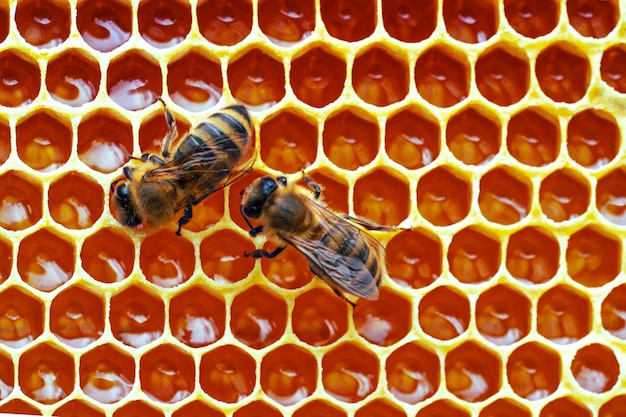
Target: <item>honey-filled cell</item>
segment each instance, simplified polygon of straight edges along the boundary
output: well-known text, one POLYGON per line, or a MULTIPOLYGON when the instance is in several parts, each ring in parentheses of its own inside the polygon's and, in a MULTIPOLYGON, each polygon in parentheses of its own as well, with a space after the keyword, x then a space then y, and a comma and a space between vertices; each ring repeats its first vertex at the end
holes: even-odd
POLYGON ((190 395, 194 389, 195 381, 195 367, 193 358, 187 353, 172 345, 166 344, 161 344, 152 349, 142 354, 139 366, 139 378, 141 385, 142 391, 148 395, 151 399, 165 403, 175 403, 181 401, 190 395))
POLYGON ((501 386, 501 358, 493 352, 474 342, 466 342, 448 353, 445 360, 446 387, 448 391, 462 400, 473 403, 482 401, 496 394, 501 386))
POLYGON ((259 128, 260 144, 260 156, 264 163, 269 167, 275 170, 286 173, 294 173, 306 168, 315 162, 317 155, 318 130, 316 120, 308 118, 290 111, 282 111, 265 119, 259 128))
MULTIPOLYGON (((339 213, 347 213, 349 209, 348 201, 349 187, 345 180, 327 168, 320 169, 306 172, 307 176, 313 179, 314 182, 321 187, 322 191, 317 203, 339 213)), ((303 179, 297 184, 310 188, 303 179)))
POLYGON ((178 294, 170 301, 169 324, 172 335, 181 342, 191 347, 201 347, 214 343, 224 335, 225 329, 226 312, 225 303, 220 295, 200 286, 196 286, 178 294))
POLYGON ((228 62, 227 74, 230 91, 235 99, 255 110, 262 110, 269 109, 281 100, 285 94, 285 68, 279 58, 270 53, 257 48, 248 50, 242 55, 228 62))
POLYGON ((54 181, 50 186, 48 194, 48 201, 50 213, 52 217, 56 222, 69 229, 83 229, 91 227, 101 216, 104 208, 104 192, 100 184, 99 184, 92 179, 82 174, 71 172, 54 181))
POLYGON ((374 0, 320 0, 320 12, 325 30, 333 37, 340 40, 348 42, 355 42, 365 39, 373 33, 376 27, 377 8, 374 0))
POLYGON ((208 405, 201 401, 197 400, 195 401, 189 402, 172 413, 172 417, 194 417, 198 416, 209 417, 225 417, 224 413, 208 405))
POLYGON ((464 100, 469 95, 470 81, 470 65, 464 52, 445 45, 435 45, 421 54, 417 60, 415 68, 415 80, 418 93, 428 102, 439 107, 450 107, 464 100))
POLYGON ((583 36, 595 38, 602 38, 607 36, 616 26, 620 16, 619 8, 617 0, 602 1, 592 0, 567 0, 567 12, 570 25, 583 36))
MULTIPOLYGON (((302 287, 310 282, 313 277, 307 258, 292 246, 288 246, 279 256, 272 258, 263 257, 260 262, 263 274, 268 280, 282 288, 290 289, 294 289, 302 287)), ((276 247, 273 243, 265 244, 263 249, 271 253, 276 247)))
POLYGON ((316 399, 309 402, 297 408, 292 415, 292 417, 346 417, 347 415, 345 411, 335 405, 320 399, 316 399))
POLYGON ((232 417, 255 417, 259 416, 268 417, 282 417, 283 415, 278 409, 271 405, 261 400, 256 400, 246 405, 241 407, 233 413, 232 417))
POLYGON ((137 400, 126 403, 117 409, 112 415, 114 417, 139 417, 137 416, 146 417, 164 417, 164 413, 161 411, 161 407, 157 409, 150 405, 138 400, 137 400))
POLYGON ((323 147, 326 155, 332 163, 342 169, 355 170, 370 163, 377 155, 379 148, 379 127, 375 119, 370 115, 354 108, 346 108, 334 114, 325 120, 323 131, 323 147))
POLYGON ((558 0, 504 0, 504 13, 509 23, 515 31, 526 37, 535 38, 548 34, 557 26, 559 19, 560 6, 558 0))
POLYGON ((448 124, 446 130, 446 142, 449 149, 456 158, 463 163, 469 165, 482 165, 486 164, 495 157, 500 150, 501 142, 501 131, 500 120, 497 116, 487 109, 475 106, 470 106, 456 113, 448 120, 448 124))
POLYGON ((617 382, 620 372, 620 366, 614 352, 610 346, 606 346, 598 343, 594 343, 583 347, 577 351, 575 356, 570 366, 571 372, 579 386, 586 391, 599 394, 611 390, 617 382))
POLYGON ((623 410, 626 409, 626 395, 614 395, 613 398, 607 401, 600 407, 598 417, 620 417, 620 414, 623 414, 623 410))
POLYGON ((482 95, 490 101, 501 106, 508 106, 518 102, 527 94, 529 88, 530 78, 530 69, 528 59, 524 51, 513 44, 504 43, 496 46, 481 54, 476 63, 476 70, 477 86, 482 95))
POLYGON ((431 284, 442 274, 442 244, 436 235, 430 234, 426 229, 414 229, 396 234, 386 246, 388 261, 387 271, 390 278, 403 287, 419 289, 431 284))
MULTIPOLYGON (((207 278, 211 279, 218 283, 234 283, 245 279, 255 266, 255 259, 250 256, 245 256, 246 253, 252 253, 255 249, 254 243, 249 238, 230 230, 220 230, 207 236, 200 245, 200 261, 202 269, 207 278)), ((193 272, 193 262, 190 266, 190 271, 193 272)), ((193 248, 190 247, 191 253, 193 256, 193 248)))
POLYGON ((165 317, 165 308, 162 299, 155 294, 142 287, 136 286, 131 286, 117 293, 111 298, 109 318, 112 333, 115 338, 127 345, 135 348, 144 346, 160 338, 164 331, 165 317))
POLYGON ((0 183, 3 185, 0 188, 0 227, 9 230, 21 230, 29 227, 37 223, 42 218, 43 198, 43 193, 41 184, 32 178, 23 176, 17 171, 8 171, 0 176, 0 183))
POLYGON ((31 295, 14 286, 5 287, 0 293, 0 344, 14 348, 20 348, 26 346, 37 338, 43 333, 44 323, 44 306, 40 300, 31 295))
POLYGON ((563 345, 572 343, 586 336, 591 331, 592 311, 591 302, 587 295, 576 291, 567 285, 561 284, 547 291, 539 298, 537 308, 537 331, 545 338, 555 343, 563 345))
POLYGON ((316 45, 300 55, 296 55, 290 65, 290 82, 293 92, 300 101, 317 108, 323 107, 337 100, 345 87, 346 71, 346 63, 340 52, 328 48, 329 45, 321 44, 316 45))
POLYGON ((456 173, 453 169, 446 167, 438 167, 420 177, 417 189, 417 203, 420 214, 428 221, 434 225, 439 226, 448 226, 459 222, 465 218, 469 213, 472 195, 472 188, 468 178, 460 172, 456 173))
POLYGON ((331 350, 325 353, 322 359, 322 383, 326 393, 338 400, 349 403, 354 403, 362 400, 374 392, 378 385, 378 376, 380 372, 379 358, 372 352, 366 349, 363 345, 345 342, 336 346, 331 350))
POLYGON ((247 0, 199 0, 197 8, 198 27, 202 35, 211 43, 222 46, 231 46, 237 44, 247 37, 251 30, 252 26, 253 16, 252 3, 247 0))
POLYGON ((295 345, 285 344, 265 354, 262 359, 260 371, 260 379, 261 387, 265 394, 274 401, 285 406, 293 405, 312 395, 317 385, 317 372, 318 366, 315 357, 304 349, 295 345))
POLYGON ((48 110, 38 110, 19 120, 16 126, 16 145, 19 158, 30 167, 40 172, 50 172, 64 165, 69 159, 73 145, 71 125, 69 120, 58 114, 48 110))
POLYGON ((354 211, 357 216, 373 221, 381 225, 393 226, 397 226, 408 217, 410 209, 410 194, 407 179, 399 173, 395 173, 390 169, 377 169, 359 178, 354 186, 354 211))
POLYGON ((39 94, 41 83, 41 78, 40 69, 36 61, 27 55, 15 49, 6 49, 0 53, 0 76, 3 82, 0 85, 0 105, 8 107, 18 107, 31 104, 39 94))
POLYGON ((18 382, 22 392, 30 398, 40 404, 53 404, 65 398, 72 393, 76 376, 74 372, 74 358, 66 351, 53 344, 42 343, 35 345, 20 355, 18 369, 18 382))
POLYGON ((447 33, 454 38, 462 42, 469 43, 479 43, 484 42, 493 36, 497 31, 499 22, 498 15, 498 3, 494 0, 444 0, 443 3, 442 11, 447 33))
POLYGON ((419 169, 433 162, 439 155, 441 147, 441 132, 439 123, 435 117, 426 110, 415 107, 407 107, 389 118, 386 123, 385 132, 385 148, 388 156, 394 161, 409 169, 419 169))
POLYGON ((9 12, 9 3, 0 6, 0 42, 4 41, 8 35, 9 31, 9 19, 10 21, 9 12))
POLYGON ((559 244, 554 236, 549 230, 533 226, 529 226, 518 231, 511 235, 506 250, 506 267, 510 274, 515 278, 526 284, 538 284, 546 282, 555 276, 559 267, 560 257, 560 249, 559 244))
POLYGON ((431 337, 441 340, 449 340, 457 337, 466 331, 470 322, 470 308, 469 301, 463 294, 448 286, 442 286, 434 289, 425 294, 419 302, 418 317, 419 324, 422 330, 431 337))
POLYGON ((526 165, 538 167, 543 166, 555 161, 559 153, 561 140, 558 119, 545 109, 538 107, 530 107, 524 109, 512 116, 508 123, 507 132, 506 144, 508 152, 517 160, 526 165))
POLYGON ((122 0, 86 0, 79 3, 76 9, 76 23, 79 31, 84 41, 92 48, 101 52, 108 52, 112 51, 125 43, 130 37, 132 29, 132 12, 131 5, 122 0))
POLYGON ((10 240, 6 240, 2 237, 0 237, 0 285, 8 278, 11 273, 13 262, 13 246, 10 240))
POLYGON ((626 341, 626 285, 620 285, 613 289, 602 302, 601 307, 601 319, 603 328, 613 336, 626 341))
POLYGON ((231 306, 230 323, 231 332, 238 341, 254 349, 261 349, 272 344, 282 337, 286 327, 287 317, 287 306, 284 299, 260 286, 255 286, 238 294, 234 299, 231 306))
POLYGON ((556 102, 574 103, 582 99, 585 95, 589 86, 591 74, 590 62, 585 53, 572 44, 565 42, 554 42, 541 51, 536 59, 535 72, 539 85, 544 94, 550 99, 556 102))
POLYGON ((50 307, 50 329, 57 339, 71 348, 81 348, 87 346, 97 340, 103 333, 105 325, 104 311, 105 309, 103 300, 99 296, 88 290, 84 289, 79 286, 72 286, 55 296, 50 307))
POLYGON ((539 414, 539 417, 551 417, 560 414, 575 417, 592 417, 594 414, 577 398, 565 397, 561 397, 546 403, 539 414))
POLYGON ((36 407, 22 400, 18 399, 12 399, 0 405, 0 412, 7 413, 14 413, 30 415, 34 416, 38 416, 42 415, 39 407, 36 407))
POLYGON ((69 37, 70 31, 70 22, 72 13, 68 0, 27 0, 18 2, 15 13, 15 21, 18 30, 23 38, 29 43, 41 49, 45 49, 52 48, 61 44, 69 37))
POLYGON ((539 191, 539 201, 542 212, 550 219, 556 222, 562 222, 574 219, 584 214, 588 209, 590 202, 590 186, 584 176, 575 170, 568 168, 564 168, 553 172, 542 180, 539 191))
POLYGON ((133 387, 135 375, 135 361, 128 353, 111 344, 107 343, 93 348, 83 354, 80 359, 79 371, 80 377, 80 386, 84 394, 91 399, 103 404, 110 404, 118 402, 127 396, 133 387))
POLYGON ((96 59, 90 55, 77 48, 67 50, 51 59, 48 64, 46 75, 46 86, 53 99, 61 103, 74 107, 79 107, 94 100, 98 92, 101 77, 99 65, 96 59))
POLYGON ((132 127, 128 119, 120 113, 106 109, 101 109, 90 113, 83 117, 78 127, 77 150, 79 159, 90 168, 98 172, 107 173, 115 171, 124 165, 129 159, 133 146, 132 127))
POLYGON ((371 46, 364 52, 357 55, 354 61, 352 71, 352 85, 357 95, 364 101, 379 107, 389 105, 403 100, 409 92, 409 69, 406 64, 406 58, 396 51, 382 45, 371 46))
POLYGON ((480 181, 480 192, 478 198, 479 207, 482 214, 488 221, 503 224, 511 224, 519 222, 529 214, 531 208, 532 190, 530 179, 525 176, 522 171, 516 171, 510 170, 504 167, 497 167, 486 173, 482 177, 480 181))
POLYGON ((158 97, 162 95, 162 79, 161 70, 157 61, 144 51, 137 49, 130 49, 112 59, 108 67, 106 78, 107 82, 107 91, 109 98, 118 105, 127 110, 141 110, 156 102, 158 97))
POLYGON ((21 279, 31 286, 41 291, 50 292, 67 282, 74 275, 75 261, 75 250, 74 243, 68 236, 56 234, 52 229, 41 229, 25 237, 20 243, 17 258, 17 266, 21 279))
POLYGON ((440 399, 440 400, 435 401, 422 408, 417 412, 416 417, 437 417, 441 416, 452 417, 470 417, 470 414, 465 405, 461 406, 457 405, 451 401, 447 400, 440 399))
POLYGON ((176 55, 172 58, 167 68, 167 78, 168 94, 172 101, 186 110, 197 112, 207 110, 214 106, 222 98, 223 83, 219 61, 211 56, 210 52, 201 48, 192 48, 176 55))
POLYGON ((437 21, 437 2, 434 0, 422 1, 419 4, 410 0, 383 0, 381 13, 385 30, 392 37, 401 41, 413 43, 422 41, 426 39, 434 32, 437 21))
POLYGON ((194 272, 195 266, 195 251, 192 243, 188 240, 180 236, 176 236, 172 230, 166 229, 162 229, 144 239, 142 243, 139 257, 140 267, 147 280, 163 288, 170 288, 180 284, 188 280, 194 272))
POLYGON ((353 310, 353 317, 354 327, 362 338, 375 345, 382 346, 390 346, 402 339, 408 334, 412 327, 412 310, 411 301, 387 288, 383 287, 379 291, 379 297, 377 301, 364 300, 360 300, 357 308, 353 310))
POLYGON ((602 80, 618 92, 623 94, 626 93, 626 46, 623 44, 619 44, 607 48, 603 53, 600 68, 600 72, 602 80))
POLYGON ((502 416, 513 417, 531 417, 532 415, 530 410, 526 407, 509 398, 502 398, 494 401, 482 409, 478 417, 498 417, 502 416))
POLYGON ((566 254, 567 271, 569 276, 576 281, 588 287, 599 287, 614 280, 620 272, 621 268, 622 250, 621 239, 608 231, 591 227, 587 227, 572 234, 569 239, 566 254))
POLYGON ((496 237, 483 233, 481 230, 471 227, 458 231, 453 237, 449 247, 447 255, 450 271, 460 282, 467 283, 474 283, 486 281, 492 278, 497 272, 500 267, 501 261, 501 244, 496 237))
POLYGON ((557 352, 546 345, 538 342, 530 342, 517 347, 508 357, 506 365, 506 372, 508 383, 512 389, 519 397, 533 401, 541 400, 556 391, 560 383, 561 377, 561 358, 557 352))
POLYGON ((410 342, 394 350, 387 359, 385 367, 386 371, 387 387, 393 396, 398 400, 404 403, 415 404, 424 401, 433 396, 438 389, 440 384, 440 370, 441 365, 438 356, 431 350, 414 342, 410 342))
POLYGON ((105 414, 101 411, 82 401, 78 400, 73 400, 65 403, 54 411, 54 415, 60 417, 105 417, 105 414))
POLYGON ((531 310, 531 304, 529 299, 522 293, 503 285, 497 285, 482 293, 477 300, 475 313, 476 317, 476 326, 480 334, 485 338, 496 345, 510 345, 525 337, 530 332, 531 310))
POLYGON ((96 280, 103 283, 112 283, 119 282, 128 277, 133 268, 134 264, 135 247, 129 237, 125 234, 119 232, 112 228, 102 228, 88 237, 83 243, 80 256, 83 269, 92 277, 96 280))
POLYGON ((221 220, 224 215, 224 206, 225 198, 223 188, 212 193, 206 197, 199 203, 193 207, 193 216, 191 220, 184 225, 183 229, 193 232, 200 232, 211 229, 214 226, 221 220))
POLYGON ((162 0, 143 0, 139 5, 137 15, 139 32, 144 40, 151 45, 157 48, 167 48, 183 42, 191 27, 191 10, 188 2, 179 0, 168 1, 162 0))
POLYGON ((303 40, 309 36, 315 28, 315 4, 314 0, 295 1, 291 0, 282 0, 278 1, 264 0, 259 2, 258 16, 259 26, 263 33, 274 43, 283 46, 291 46, 303 40))
POLYGON ((305 292, 296 298, 294 307, 292 313, 292 328, 295 335, 302 341, 312 346, 325 346, 331 344, 340 338, 347 332, 348 324, 348 316, 347 303, 332 292, 321 288, 316 288, 305 292))
POLYGON ((254 389, 256 377, 256 366, 254 358, 250 356, 247 352, 236 346, 232 345, 224 345, 215 348, 208 351, 202 356, 199 367, 199 382, 202 389, 208 395, 217 400, 228 403, 235 403, 250 395, 254 389))
POLYGON ((567 146, 568 152, 571 158, 581 165, 587 168, 599 168, 611 162, 616 156, 619 151, 621 144, 620 131, 616 119, 609 113, 600 110, 588 109, 574 115, 569 122, 567 132, 567 146))

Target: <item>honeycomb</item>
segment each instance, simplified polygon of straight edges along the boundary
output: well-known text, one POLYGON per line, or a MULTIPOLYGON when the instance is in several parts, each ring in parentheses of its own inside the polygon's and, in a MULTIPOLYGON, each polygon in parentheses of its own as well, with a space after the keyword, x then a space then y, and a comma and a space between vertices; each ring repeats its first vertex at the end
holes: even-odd
POLYGON ((279 417, 493 417, 624 417, 626 372, 620 363, 626 341, 626 292, 621 241, 626 237, 626 158, 621 142, 626 86, 625 8, 613 0, 232 0, 17 0, 0 2, 0 412, 66 417, 279 417), (255 126, 258 155, 253 174, 199 203, 181 238, 174 235, 174 222, 159 230, 121 227, 111 211, 109 186, 130 156, 158 150, 167 128, 158 96, 167 101, 182 133, 222 106, 240 101, 250 109, 255 126), (325 203, 331 208, 402 229, 374 234, 387 247, 389 258, 378 301, 360 300, 354 310, 311 275, 303 257, 291 248, 275 259, 256 260, 242 255, 257 248, 274 248, 260 237, 251 239, 239 211, 240 191, 261 175, 286 174, 291 181, 300 181, 302 167, 324 188, 325 203))

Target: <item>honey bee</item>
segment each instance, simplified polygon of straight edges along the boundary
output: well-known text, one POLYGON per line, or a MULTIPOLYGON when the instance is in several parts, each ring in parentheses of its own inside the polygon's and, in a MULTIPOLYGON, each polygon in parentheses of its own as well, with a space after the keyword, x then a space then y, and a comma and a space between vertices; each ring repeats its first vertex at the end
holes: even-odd
POLYGON ((355 224, 370 230, 395 230, 395 228, 377 225, 366 220, 346 215, 339 215, 325 208, 317 201, 321 194, 321 188, 309 177, 305 176, 304 181, 312 191, 294 184, 287 184, 287 180, 283 175, 275 178, 267 176, 255 180, 242 194, 241 213, 250 229, 249 234, 253 237, 264 231, 269 239, 280 245, 271 253, 260 248, 244 256, 274 258, 290 244, 307 258, 311 271, 329 285, 338 296, 354 306, 355 304, 346 297, 342 291, 358 297, 370 300, 378 299, 378 288, 381 282, 382 273, 381 269, 386 257, 385 249, 378 241, 355 224), (254 228, 248 218, 258 220, 261 224, 254 228))
POLYGON ((214 192, 229 185, 251 171, 255 158, 255 152, 253 146, 253 126, 249 115, 245 107, 238 105, 227 107, 209 116, 207 120, 194 127, 180 139, 174 149, 170 150, 171 142, 178 136, 176 124, 164 101, 159 98, 162 104, 169 129, 162 141, 161 158, 155 154, 144 153, 140 158, 131 157, 131 164, 123 167, 123 177, 111 183, 111 195, 114 195, 114 206, 121 224, 138 227, 143 221, 153 225, 159 225, 170 219, 176 212, 183 210, 182 216, 178 220, 177 236, 181 234, 181 227, 192 219, 192 206, 197 204, 214 192))

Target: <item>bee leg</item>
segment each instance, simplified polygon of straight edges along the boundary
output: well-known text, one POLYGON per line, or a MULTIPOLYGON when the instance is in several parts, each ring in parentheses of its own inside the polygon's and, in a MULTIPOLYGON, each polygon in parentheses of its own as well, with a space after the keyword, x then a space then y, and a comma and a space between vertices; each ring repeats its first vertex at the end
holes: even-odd
POLYGON ((183 215, 178 221, 178 228, 176 232, 176 235, 181 236, 181 230, 183 225, 188 223, 191 219, 193 215, 192 209, 191 205, 184 207, 184 210, 183 215))
POLYGON ((260 257, 270 258, 270 259, 275 257, 283 251, 286 247, 287 246, 281 246, 283 247, 278 247, 272 252, 271 253, 261 249, 254 250, 254 251, 250 253, 244 252, 244 256, 247 257, 251 256, 254 258, 262 258, 260 257))
POLYGON ((356 307, 356 304, 347 298, 345 296, 341 291, 336 288, 332 288, 336 295, 337 295, 353 307, 353 308, 356 307))
POLYGON ((303 179, 306 184, 314 191, 314 200, 318 200, 321 194, 321 187, 316 183, 312 177, 304 175, 304 171, 303 173, 303 179))
POLYGON ((164 137, 162 143, 162 156, 165 158, 169 158, 170 154, 169 148, 173 138, 177 137, 177 128, 175 120, 172 115, 169 111, 164 100, 160 97, 157 98, 162 103, 165 114, 166 121, 169 129, 167 134, 164 137))
POLYGON ((347 215, 341 215, 341 217, 345 219, 353 222, 369 230, 380 231, 394 231, 398 229, 392 226, 388 226, 380 225, 374 222, 358 217, 347 215))

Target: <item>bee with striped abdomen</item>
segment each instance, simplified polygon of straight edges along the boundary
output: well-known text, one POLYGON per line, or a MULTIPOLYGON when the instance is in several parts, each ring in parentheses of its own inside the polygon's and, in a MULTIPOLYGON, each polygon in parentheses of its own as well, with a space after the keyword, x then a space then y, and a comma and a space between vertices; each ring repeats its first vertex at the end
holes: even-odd
POLYGON ((176 234, 180 235, 181 229, 192 217, 192 207, 214 192, 229 185, 251 170, 255 159, 253 127, 250 117, 244 106, 236 105, 224 108, 196 126, 180 139, 174 149, 170 150, 171 143, 177 136, 177 128, 173 117, 160 98, 169 130, 163 139, 161 157, 147 153, 138 158, 131 157, 131 163, 123 168, 124 177, 117 180, 111 184, 111 194, 114 198, 114 207, 120 223, 130 226, 137 226, 144 222, 154 225, 159 225, 170 219, 177 212, 183 209, 183 214, 179 219, 176 234))

